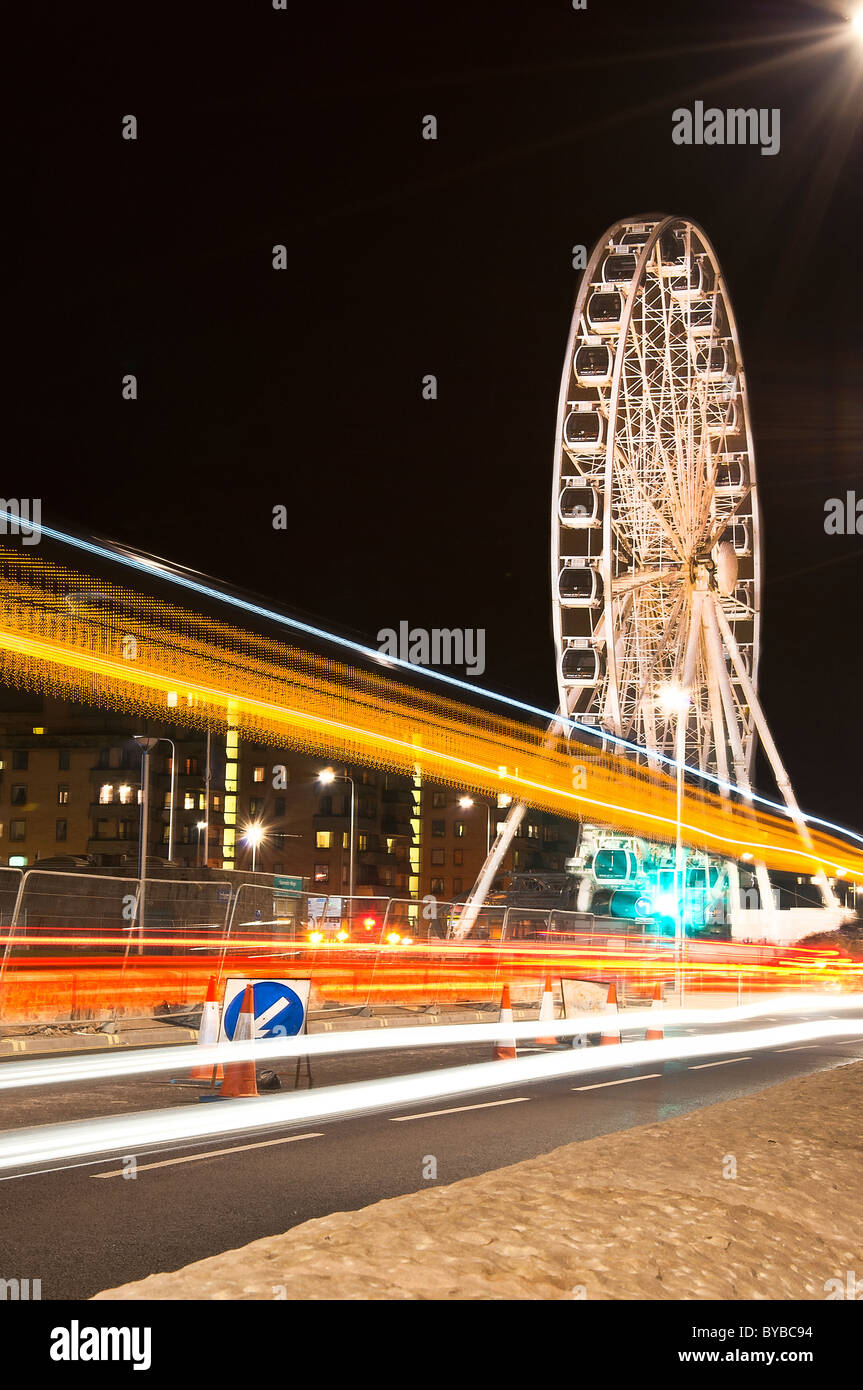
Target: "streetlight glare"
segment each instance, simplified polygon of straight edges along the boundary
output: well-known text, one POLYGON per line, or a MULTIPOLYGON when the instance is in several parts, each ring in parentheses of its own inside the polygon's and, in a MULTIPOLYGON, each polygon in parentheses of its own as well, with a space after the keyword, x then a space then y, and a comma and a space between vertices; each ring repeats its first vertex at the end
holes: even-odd
POLYGON ((691 702, 689 692, 682 686, 669 683, 660 690, 660 701, 666 712, 682 712, 688 709, 691 702))
POLYGON ((260 823, 252 823, 247 827, 244 837, 246 841, 249 845, 256 846, 261 842, 264 833, 260 823))
POLYGON ((850 18, 850 23, 856 34, 863 38, 863 6, 852 14, 850 18))
POLYGON ((465 809, 471 808, 474 804, 474 799, 468 796, 463 796, 458 799, 458 805, 465 809))
POLYGON ((332 768, 327 768, 320 771, 318 775, 318 780, 323 783, 326 784, 332 783, 335 779, 336 775, 332 768))

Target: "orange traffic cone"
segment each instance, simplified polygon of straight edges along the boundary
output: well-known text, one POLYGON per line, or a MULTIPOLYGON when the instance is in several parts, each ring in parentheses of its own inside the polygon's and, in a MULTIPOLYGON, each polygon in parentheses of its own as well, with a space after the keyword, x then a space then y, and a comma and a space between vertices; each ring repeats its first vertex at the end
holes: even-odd
MULTIPOLYGON (((600 1039, 600 1045, 615 1044, 620 1044, 620 1032, 617 1026, 612 1027, 606 1023, 603 1027, 600 1039)), ((613 981, 609 986, 607 1000, 604 1013, 617 1015, 618 1009, 615 985, 613 981)))
MULTIPOLYGON (((664 1036, 664 1031, 661 1022, 657 1025, 648 1027, 645 1034, 645 1040, 663 1040, 664 1036)), ((651 1008, 653 1010, 662 1010, 664 1006, 663 988, 660 982, 655 985, 654 996, 651 1008)))
MULTIPOLYGON (((220 1009, 216 996, 216 978, 212 976, 209 979, 198 1032, 198 1046, 212 1046, 218 1043, 220 1021, 220 1009)), ((223 1077, 223 1067, 219 1064, 197 1065, 190 1070, 190 1079, 210 1083, 223 1077)))
MULTIPOLYGON (((498 1060, 508 1060, 515 1059, 517 1055, 515 1042, 514 1038, 508 1037, 495 1041, 493 1048, 493 1059, 498 1060)), ((513 1024, 513 1017, 509 985, 504 983, 502 994, 500 1017, 501 1024, 513 1024)))
MULTIPOLYGON (((543 993, 542 992, 538 1021, 554 1021, 555 1015, 554 997, 550 975, 546 975, 543 993)), ((556 1046, 560 1041, 558 1037, 550 1034, 536 1037, 535 1042, 539 1045, 556 1046)))
MULTIPOLYGON (((254 1060, 250 1058, 248 1060, 228 1063, 224 1070, 224 1080, 220 1091, 221 1098, 239 1098, 258 1097, 254 1060)), ((248 984, 245 990, 233 1040, 235 1042, 251 1041, 254 1036, 254 1006, 252 985, 248 984)))

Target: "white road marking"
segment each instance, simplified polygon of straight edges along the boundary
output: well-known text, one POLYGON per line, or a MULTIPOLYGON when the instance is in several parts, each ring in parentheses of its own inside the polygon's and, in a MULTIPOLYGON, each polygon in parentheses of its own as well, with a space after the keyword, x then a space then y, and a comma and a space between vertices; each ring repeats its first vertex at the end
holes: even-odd
POLYGON ((778 1049, 776 1050, 780 1052, 788 1052, 800 1050, 820 1050, 817 1045, 799 1045, 793 1047, 778 1049))
POLYGON ((652 1073, 638 1076, 609 1081, 601 1083, 595 1083, 586 1086, 571 1088, 575 1091, 584 1091, 633 1082, 656 1078, 662 1076, 662 1073, 652 1073))
POLYGON ((481 1103, 422 1113, 396 1117, 390 1117, 391 1122, 402 1122, 479 1109, 506 1105, 530 1100, 530 1097, 517 1097, 498 1101, 481 1103))
POLYGON ((751 1056, 742 1056, 740 1057, 720 1060, 689 1067, 690 1070, 703 1069, 720 1065, 726 1065, 744 1060, 751 1060, 751 1056))
MULTIPOLYGON (((321 1132, 290 1136, 238 1146, 233 1146, 216 1150, 145 1164, 137 1164, 135 1171, 138 1172, 185 1163, 291 1142, 323 1136, 321 1132)), ((91 1178, 107 1178, 117 1176, 124 1176, 127 1170, 121 1169, 91 1174, 91 1178)))

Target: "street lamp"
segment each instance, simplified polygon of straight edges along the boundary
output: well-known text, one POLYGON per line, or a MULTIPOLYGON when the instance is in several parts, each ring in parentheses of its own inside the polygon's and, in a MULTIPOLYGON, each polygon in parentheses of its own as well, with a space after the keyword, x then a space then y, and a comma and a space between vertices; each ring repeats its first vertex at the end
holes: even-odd
POLYGON ((677 784, 675 872, 677 907, 675 922, 675 956, 678 963, 678 993, 680 1006, 683 1006, 685 986, 683 971, 685 939, 684 928, 684 910, 685 888, 683 869, 682 826, 682 807, 684 780, 685 742, 688 712, 691 702, 690 692, 680 684, 670 683, 663 687, 660 693, 660 701, 665 712, 676 716, 676 764, 677 784))
MULTIPOLYGON (((490 852, 491 832, 491 809, 489 805, 484 803, 487 817, 487 857, 490 852)), ((471 809, 475 804, 474 799, 467 795, 463 795, 458 800, 458 805, 464 809, 471 809)))
POLYGON ((207 820, 201 820, 196 823, 196 828, 198 832, 198 856, 199 864, 203 867, 202 842, 202 834, 207 828, 207 820))
POLYGON ((256 856, 257 848, 264 838, 265 831, 259 822, 251 822, 247 828, 244 837, 246 844, 250 845, 252 849, 252 859, 251 870, 254 874, 256 866, 256 856))
POLYGON ((355 840, 355 782, 347 773, 337 774, 332 767, 319 771, 318 780, 324 785, 330 785, 337 780, 342 780, 350 783, 351 788, 350 809, 349 855, 349 918, 352 912, 352 902, 354 894, 355 840))
POLYGON ((135 741, 141 749, 142 760, 141 765, 141 778, 142 794, 139 827, 139 866, 138 927, 138 954, 143 954, 143 937, 145 926, 146 864, 148 836, 149 804, 148 789, 149 767, 149 755, 160 740, 156 737, 134 736, 135 741))

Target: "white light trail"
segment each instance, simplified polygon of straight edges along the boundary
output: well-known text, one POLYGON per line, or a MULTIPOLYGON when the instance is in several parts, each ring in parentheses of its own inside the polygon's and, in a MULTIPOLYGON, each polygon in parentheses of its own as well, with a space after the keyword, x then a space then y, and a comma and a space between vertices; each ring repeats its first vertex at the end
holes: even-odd
POLYGON ((282 1126, 304 1125, 491 1090, 629 1066, 681 1060, 724 1052, 759 1051, 808 1040, 844 1038, 859 1031, 859 1020, 824 1020, 745 1031, 738 1030, 698 1037, 624 1043, 589 1051, 577 1050, 484 1063, 294 1093, 290 1095, 231 1100, 26 1128, 0 1133, 0 1171, 50 1164, 90 1155, 139 1153, 143 1147, 282 1126))
MULTIPOLYGON (((501 1038, 501 1025, 498 1021, 484 1024, 433 1025, 374 1030, 347 1030, 343 1033, 257 1039, 250 1042, 224 1042, 210 1046, 163 1046, 120 1053, 68 1058, 37 1058, 0 1064, 0 1091, 49 1084, 68 1084, 161 1072, 183 1072, 193 1067, 251 1059, 263 1064, 282 1058, 368 1052, 492 1042, 501 1038)), ((770 997, 758 1003, 721 1009, 645 1009, 621 1011, 616 1017, 624 1031, 650 1027, 737 1023, 771 1015, 817 1011, 863 1012, 863 993, 837 997, 811 994, 770 997)), ((543 1021, 542 1032, 564 1038, 583 1033, 599 1033, 607 1014, 591 1012, 564 1019, 543 1021)), ((538 1019, 504 1025, 506 1036, 530 1042, 537 1036, 538 1019)))

